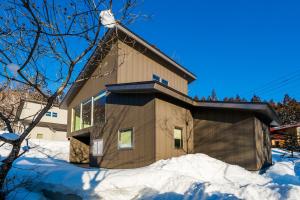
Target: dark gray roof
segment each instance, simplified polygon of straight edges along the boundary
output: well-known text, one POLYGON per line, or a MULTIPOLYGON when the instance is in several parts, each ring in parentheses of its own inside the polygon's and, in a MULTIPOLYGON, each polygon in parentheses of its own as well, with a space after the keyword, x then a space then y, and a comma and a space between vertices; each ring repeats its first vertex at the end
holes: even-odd
POLYGON ((164 85, 159 82, 151 81, 147 81, 143 82, 128 83, 118 84, 113 84, 107 85, 107 91, 114 93, 158 93, 163 94, 169 97, 169 98, 173 98, 183 102, 191 106, 199 108, 220 109, 228 109, 244 111, 249 111, 257 113, 262 115, 268 118, 268 119, 273 122, 269 125, 275 126, 280 124, 280 121, 276 113, 270 105, 266 103, 241 102, 203 102, 194 100, 190 97, 174 89, 164 85))

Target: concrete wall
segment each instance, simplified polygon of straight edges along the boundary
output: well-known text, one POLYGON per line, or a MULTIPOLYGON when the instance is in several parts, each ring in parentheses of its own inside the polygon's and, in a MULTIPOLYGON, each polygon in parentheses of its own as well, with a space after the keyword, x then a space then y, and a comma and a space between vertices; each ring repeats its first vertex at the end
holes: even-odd
POLYGON ((31 133, 27 136, 33 139, 38 139, 51 140, 62 141, 66 141, 67 139, 67 133, 64 131, 60 131, 50 130, 52 129, 45 127, 41 127, 37 126, 30 132, 31 133), (37 138, 38 133, 39 134, 42 134, 42 138, 37 138))
MULTIPOLYGON (((38 112, 44 107, 44 105, 40 103, 30 102, 25 102, 22 110, 20 115, 20 119, 24 119, 31 120, 35 115, 38 112)), ((41 121, 39 122, 45 122, 61 124, 66 124, 67 122, 67 110, 61 109, 58 107, 53 106, 49 111, 50 112, 55 112, 57 113, 57 117, 46 116, 42 117, 41 121)))

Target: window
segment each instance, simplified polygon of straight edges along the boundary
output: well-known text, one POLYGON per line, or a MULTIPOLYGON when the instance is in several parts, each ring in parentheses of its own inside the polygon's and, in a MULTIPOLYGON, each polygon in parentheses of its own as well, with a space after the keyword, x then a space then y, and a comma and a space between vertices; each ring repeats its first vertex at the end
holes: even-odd
POLYGON ((158 75, 154 74, 153 75, 152 80, 155 81, 161 82, 160 81, 160 77, 158 75))
POLYGON ((51 116, 51 112, 46 112, 45 116, 51 116))
POLYGON ((120 149, 124 149, 133 148, 133 129, 125 129, 127 130, 123 130, 119 131, 118 136, 118 148, 120 149))
POLYGON ((81 103, 73 109, 73 114, 72 118, 73 122, 73 127, 72 131, 76 131, 85 128, 99 124, 101 124, 105 122, 105 108, 106 98, 107 92, 105 91, 101 91, 97 96, 89 98, 89 99, 84 102, 81 103))
POLYGON ((106 95, 106 91, 102 91, 104 92, 100 92, 100 94, 98 96, 94 97, 94 106, 93 117, 94 125, 97 125, 105 122, 105 111, 106 95))
POLYGON ((102 156, 103 154, 103 139, 96 139, 98 140, 94 140, 93 143, 93 151, 92 149, 93 156, 102 156))
POLYGON ((52 112, 52 117, 56 117, 55 118, 59 115, 55 112, 52 112))
POLYGON ((167 86, 168 86, 168 81, 164 79, 162 79, 161 83, 162 81, 162 85, 163 84, 167 86))
POLYGON ((86 101, 87 102, 82 103, 82 128, 86 128, 91 126, 91 112, 92 112, 91 108, 92 104, 92 100, 90 99, 86 101))
POLYGON ((43 139, 43 134, 41 133, 37 133, 36 138, 39 139, 43 139))
POLYGON ((73 131, 76 131, 80 129, 80 111, 81 113, 80 109, 80 105, 76 106, 73 110, 73 131))
POLYGON ((174 131, 174 146, 177 150, 178 149, 182 148, 182 129, 178 128, 175 128, 174 131))

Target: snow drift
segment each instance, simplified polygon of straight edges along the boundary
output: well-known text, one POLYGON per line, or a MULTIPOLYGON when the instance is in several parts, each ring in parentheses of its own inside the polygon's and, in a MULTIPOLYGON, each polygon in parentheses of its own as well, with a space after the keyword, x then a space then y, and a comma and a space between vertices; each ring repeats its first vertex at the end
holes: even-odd
POLYGON ((274 150, 273 153, 276 163, 262 175, 257 172, 250 172, 238 166, 228 164, 203 154, 192 154, 160 161, 146 167, 135 169, 117 170, 113 170, 89 168, 82 168, 71 164, 67 162, 69 145, 65 142, 54 142, 34 141, 31 145, 35 147, 14 163, 14 167, 9 175, 9 179, 13 179, 14 184, 9 183, 9 187, 16 189, 8 195, 9 199, 16 197, 20 198, 24 195, 30 195, 34 199, 42 199, 48 195, 73 195, 72 199, 96 199, 100 198, 107 199, 183 199, 296 199, 300 196, 300 184, 299 180, 300 172, 300 159, 295 159, 281 158, 279 150, 274 150), (16 187, 19 183, 21 187, 16 187))

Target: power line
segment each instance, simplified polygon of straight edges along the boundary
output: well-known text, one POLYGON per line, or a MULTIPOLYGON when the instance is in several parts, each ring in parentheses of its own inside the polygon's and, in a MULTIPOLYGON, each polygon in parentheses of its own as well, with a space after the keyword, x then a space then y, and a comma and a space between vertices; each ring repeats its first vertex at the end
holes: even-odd
POLYGON ((246 93, 242 93, 242 95, 246 95, 244 94, 248 95, 246 96, 251 95, 256 93, 260 93, 262 91, 267 90, 267 89, 276 85, 288 82, 289 80, 299 76, 300 74, 300 69, 299 69, 295 71, 284 75, 272 80, 268 82, 262 86, 252 90, 251 91, 246 93))

